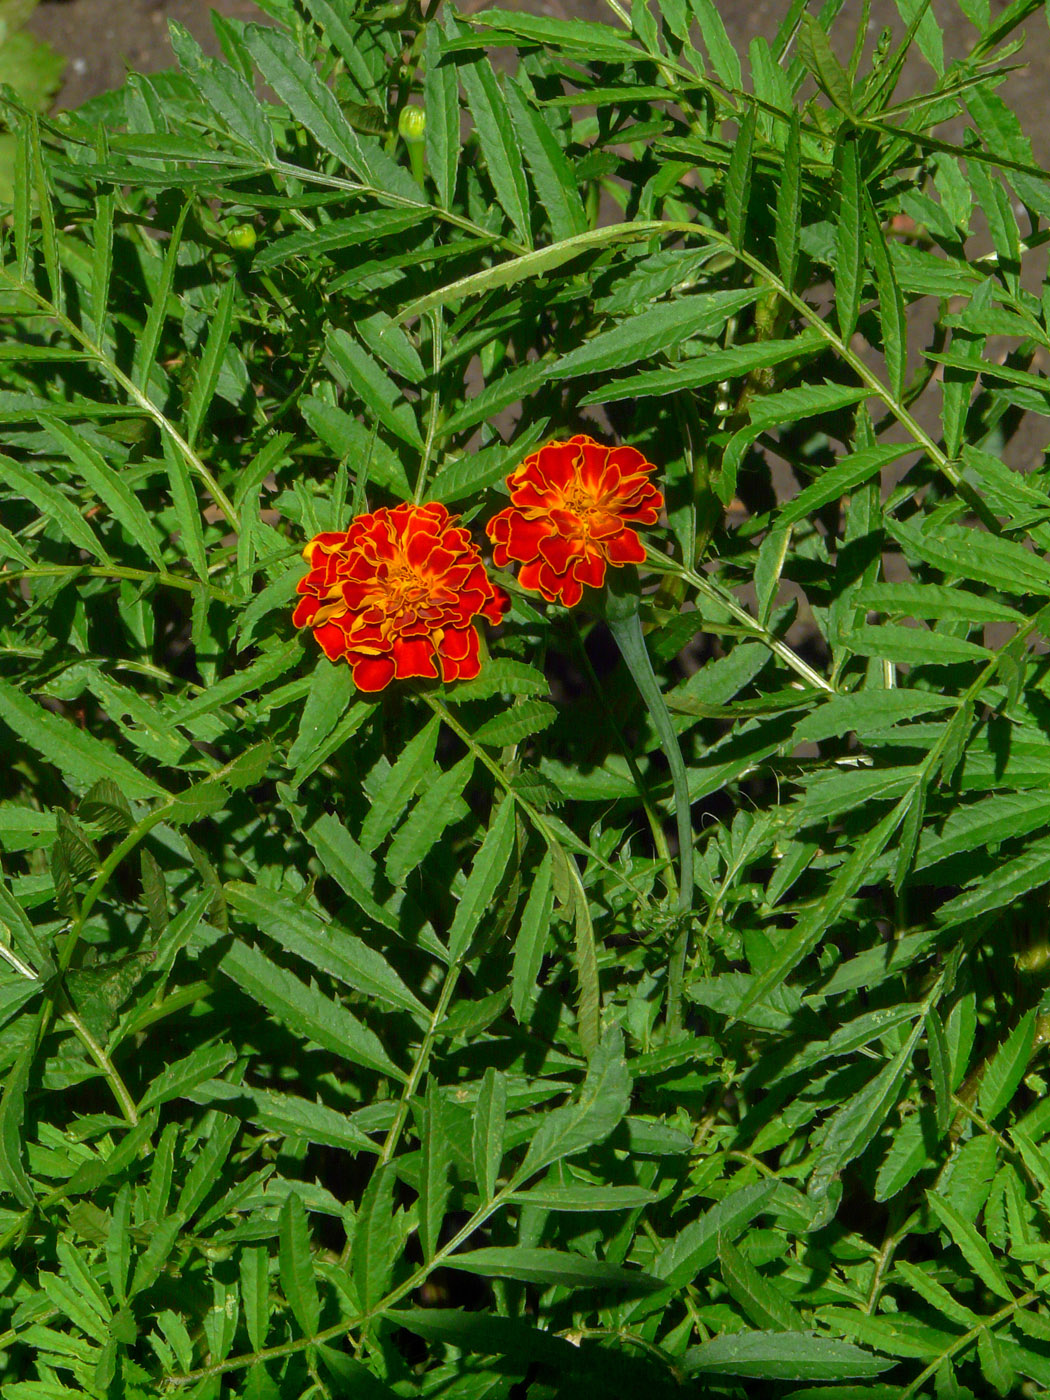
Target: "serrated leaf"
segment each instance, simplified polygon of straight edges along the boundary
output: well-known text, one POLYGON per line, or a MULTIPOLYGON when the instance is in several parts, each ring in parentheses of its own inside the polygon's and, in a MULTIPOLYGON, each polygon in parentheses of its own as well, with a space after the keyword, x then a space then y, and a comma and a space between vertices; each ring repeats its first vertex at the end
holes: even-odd
POLYGON ((377 1166, 364 1192, 358 1212, 351 1256, 353 1274, 363 1308, 368 1311, 375 1307, 387 1289, 400 1245, 393 1225, 393 1194, 396 1178, 392 1163, 377 1166))
POLYGON ((538 994, 538 978, 549 935, 553 909, 552 854, 548 851, 535 874, 515 940, 511 988, 511 1005, 515 1016, 521 1024, 525 1022, 538 994))
POLYGON ((361 828, 360 845, 367 852, 373 851, 385 838, 396 824, 427 775, 432 771, 440 720, 435 716, 404 744, 399 755, 370 806, 361 828))
POLYGON ((237 1053, 229 1044, 219 1044, 211 1046, 202 1046, 167 1067, 154 1079, 139 1105, 140 1112, 182 1096, 203 1082, 216 1076, 236 1059, 237 1053))
POLYGON ((721 1239, 718 1243, 718 1254, 723 1280, 732 1296, 758 1329, 769 1328, 775 1331, 804 1331, 804 1323, 796 1310, 729 1240, 721 1239))
POLYGON ((448 938, 449 962, 457 962, 465 956, 482 919, 491 907, 497 889, 507 873, 515 841, 516 821, 516 802, 507 795, 495 812, 459 898, 448 938))
POLYGON ((1036 1010, 1030 1010, 1021 1019, 998 1049, 985 1070, 980 1089, 979 1104, 982 1115, 990 1124, 1008 1107, 1026 1072, 1035 1040, 1036 1010))
POLYGON ((753 169, 752 165, 754 141, 757 121, 757 108, 749 104, 740 122, 736 140, 733 144, 726 176, 724 196, 727 226, 730 239, 735 248, 743 247, 747 230, 753 169))
POLYGON ((651 1276, 640 1270, 624 1268, 576 1253, 564 1252, 553 1249, 510 1246, 495 1248, 483 1248, 447 1256, 443 1262, 445 1267, 479 1275, 485 1278, 509 1278, 538 1284, 595 1289, 606 1288, 651 1291, 660 1286, 651 1276))
POLYGON ((303 1334, 310 1336, 318 1331, 320 1317, 320 1305, 314 1272, 306 1210, 299 1196, 292 1191, 286 1198, 278 1219, 279 1259, 279 1271, 283 1293, 303 1334))
POLYGON ((366 406, 379 422, 412 448, 422 449, 423 444, 413 408, 387 373, 359 342, 341 327, 329 330, 326 342, 329 361, 353 392, 366 406))
POLYGON ((717 1255, 720 1238, 733 1241, 751 1221, 768 1208, 777 1189, 776 1181, 762 1180, 732 1191, 702 1215, 685 1226, 659 1251, 651 1270, 669 1288, 681 1288, 713 1263, 717 1255))
POLYGON ((522 1182, 545 1167, 568 1156, 574 1155, 603 1140, 612 1132, 625 1114, 630 1101, 631 1079, 625 1063, 622 1033, 617 1029, 606 1033, 593 1054, 578 1099, 570 1105, 552 1110, 543 1117, 531 1138, 527 1152, 514 1180, 522 1182))
MULTIPOLYGON (((864 282, 863 238, 864 232, 864 212, 862 202, 862 180, 857 141, 847 138, 836 150, 836 192, 837 210, 835 264, 835 302, 839 334, 844 343, 848 344, 855 330, 864 282)), ((819 27, 811 20, 812 29, 819 27)))
POLYGON ((932 1189, 926 1192, 927 1199, 934 1214, 949 1234, 972 1269, 991 1291, 1008 1301, 1012 1301, 1014 1296, 991 1252, 989 1245, 978 1233, 973 1224, 967 1220, 945 1199, 932 1189))
POLYGON ((688 1373, 749 1377, 769 1381, 832 1381, 875 1376, 895 1365, 896 1360, 877 1356, 849 1342, 818 1335, 777 1332, 746 1332, 717 1337, 685 1352, 684 1364, 688 1373))
POLYGON ((797 270, 800 244, 802 179, 801 162, 800 127, 798 113, 793 113, 788 127, 777 193, 775 237, 775 245, 781 280, 789 291, 793 291, 797 270))
POLYGON ((553 706, 538 700, 526 700, 484 722, 475 732, 473 737, 477 743, 500 747, 519 743, 524 739, 546 728, 556 720, 558 713, 553 706))
POLYGON ((287 950, 316 970, 325 972, 370 998, 415 1012, 424 1012, 425 1008, 379 951, 337 924, 326 922, 312 909, 263 887, 231 881, 223 888, 230 907, 287 950))
POLYGON ((334 155, 344 166, 365 183, 372 183, 372 175, 358 138, 344 116, 335 97, 281 29, 249 25, 244 31, 244 39, 263 77, 285 103, 297 122, 307 129, 322 148, 334 155))
POLYGON ((481 149, 497 199, 510 219, 522 241, 531 249, 532 243, 528 189, 517 143, 507 104, 488 58, 483 57, 459 66, 459 75, 465 89, 469 108, 475 124, 481 149))
POLYGON ((714 338, 723 330, 729 318, 756 300, 759 291, 755 287, 698 293, 662 303, 627 317, 610 329, 603 331, 557 361, 547 372, 555 379, 602 373, 632 364, 674 347, 693 337, 714 338))
POLYGON ((268 1253, 265 1247, 248 1245, 242 1248, 239 1262, 242 1308, 251 1347, 258 1352, 265 1344, 269 1326, 270 1308, 269 1298, 268 1253))
POLYGON ((547 214, 555 240, 571 237, 586 231, 588 224, 573 172, 565 155, 543 117, 529 102, 521 85, 509 76, 505 81, 507 103, 513 126, 529 169, 541 203, 547 214))
POLYGON ((506 1118, 507 1092, 506 1078, 490 1065, 485 1071, 475 1107, 472 1150, 475 1178, 482 1198, 489 1201, 494 1196, 503 1155, 506 1118))
POLYGON ((326 996, 315 985, 307 985, 266 957, 259 949, 235 942, 222 959, 219 968, 256 1001, 289 1027, 336 1055, 401 1081, 404 1076, 387 1054, 377 1036, 341 1005, 326 996))
POLYGON ((451 769, 439 774, 422 794, 395 835, 389 846, 385 866, 387 876, 395 886, 403 884, 412 870, 416 868, 440 838, 445 828, 460 818, 463 808, 461 795, 473 772, 473 757, 469 754, 451 769))
POLYGON ((442 1100, 436 1082, 431 1078, 428 1082, 421 1135, 421 1147, 419 1235, 425 1261, 430 1261, 436 1252, 451 1188, 449 1173, 450 1155, 444 1120, 442 1100))

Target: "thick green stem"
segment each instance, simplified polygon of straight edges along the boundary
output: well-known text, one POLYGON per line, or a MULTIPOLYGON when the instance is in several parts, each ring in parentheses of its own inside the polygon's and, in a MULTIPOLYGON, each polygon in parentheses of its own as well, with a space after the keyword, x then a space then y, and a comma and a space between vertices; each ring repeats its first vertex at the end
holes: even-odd
POLYGON ((694 855, 687 773, 676 734, 662 693, 657 682, 646 647, 640 619, 640 597, 636 589, 625 588, 619 576, 611 575, 604 599, 605 619, 648 712, 671 771, 679 847, 680 876, 677 904, 679 927, 672 946, 668 967, 667 1012, 668 1034, 673 1037, 681 1027, 683 1015, 683 983, 689 943, 689 916, 692 910, 694 883, 694 855))

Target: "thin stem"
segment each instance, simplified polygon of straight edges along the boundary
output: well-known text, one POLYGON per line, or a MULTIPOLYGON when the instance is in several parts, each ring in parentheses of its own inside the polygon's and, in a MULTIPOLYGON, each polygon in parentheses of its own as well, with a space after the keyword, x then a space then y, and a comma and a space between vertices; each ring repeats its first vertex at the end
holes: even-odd
POLYGON ((694 570, 650 549, 649 562, 662 571, 677 574, 708 599, 731 614, 751 636, 760 641, 811 686, 830 694, 837 694, 836 687, 812 668, 790 647, 755 619, 730 596, 694 570))
POLYGON ((218 601, 233 605, 238 601, 232 594, 196 579, 188 579, 172 574, 124 567, 75 565, 58 566, 46 565, 13 570, 0 571, 0 582, 7 582, 27 578, 37 578, 71 576, 86 576, 131 581, 153 582, 192 593, 202 588, 218 601))
POLYGON ((137 1126, 139 1119, 137 1109, 133 1099, 110 1058, 91 1033, 80 1017, 70 1006, 63 1011, 62 1016, 71 1026, 109 1083, 126 1120, 131 1127, 137 1126))
POLYGON ((673 861, 661 821, 648 785, 610 707, 603 703, 600 684, 587 652, 574 614, 570 612, 568 616, 571 637, 577 656, 593 690, 599 713, 612 732, 634 782, 648 822, 656 851, 663 863, 662 876, 666 885, 669 899, 677 900, 678 886, 673 867, 673 861))
POLYGON ((102 348, 97 344, 68 317, 60 311, 30 284, 9 275, 5 269, 0 268, 0 277, 9 285, 32 299, 96 360, 103 369, 144 412, 169 439, 200 479, 233 530, 239 531, 239 514, 208 468, 167 417, 137 385, 107 356, 102 348))
POLYGON ((441 406, 440 381, 443 353, 443 321, 441 309, 437 308, 426 316, 431 327, 433 384, 429 400, 427 431, 413 499, 417 504, 422 501, 437 434, 441 406))

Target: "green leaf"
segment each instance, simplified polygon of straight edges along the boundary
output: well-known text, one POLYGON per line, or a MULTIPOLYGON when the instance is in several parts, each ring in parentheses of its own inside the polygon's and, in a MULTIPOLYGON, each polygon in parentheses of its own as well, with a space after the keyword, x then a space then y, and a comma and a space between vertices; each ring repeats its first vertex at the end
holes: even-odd
POLYGON ((639 222, 616 224, 593 230, 510 259, 475 274, 470 274, 411 303, 400 312, 398 319, 402 322, 454 301, 548 273, 585 252, 619 242, 630 242, 651 237, 662 229, 658 222, 639 222))
MULTIPOLYGON (((836 191, 837 211, 835 265, 835 301, 839 334, 844 343, 848 344, 855 330, 864 283, 863 239, 864 229, 864 214, 862 200, 862 179, 857 141, 848 138, 836 148, 836 191)), ((811 28, 817 30, 818 26, 811 20, 811 28)))
POLYGON ((245 1320, 250 1344, 255 1351, 261 1350, 265 1344, 269 1328, 270 1310, 268 1267, 268 1252, 265 1247, 247 1245, 240 1251, 239 1268, 243 1316, 245 1320))
POLYGON ((602 332, 556 362, 549 372, 552 377, 561 378, 601 373, 643 360, 693 337, 713 338, 719 335, 732 315, 755 301, 758 289, 743 288, 695 294, 664 303, 628 317, 609 330, 602 332))
POLYGON ((25 1170, 23 1159, 22 1127, 25 1108, 25 1097, 35 1045, 31 1040, 17 1057, 13 1068, 8 1072, 0 1105, 0 1174, 7 1190, 25 1207, 33 1209, 36 1203, 36 1194, 25 1170))
MULTIPOLYGON (((489 8, 471 20, 474 25, 495 28, 530 44, 538 44, 571 53, 583 53, 590 60, 625 63, 638 61, 641 52, 622 31, 605 24, 590 21, 566 20, 523 12, 489 8)), ((494 43, 494 36, 483 31, 477 38, 486 43, 494 43)))
POLYGON ((377 1036, 341 1005, 325 996, 316 986, 306 984, 268 959, 259 949, 235 941, 219 965, 220 969, 256 1001, 289 1027, 336 1055, 401 1081, 404 1076, 387 1054, 377 1036))
POLYGON ((846 1341, 810 1334, 759 1331, 723 1335, 688 1350, 683 1360, 688 1374, 740 1376, 770 1381, 833 1381, 874 1376, 894 1366, 896 1360, 876 1356, 846 1341))
POLYGON ((723 1239, 718 1242, 718 1254, 723 1280, 731 1295, 758 1329, 768 1328, 777 1331, 801 1332, 805 1329, 802 1319, 796 1310, 750 1262, 746 1257, 727 1240, 723 1239))
POLYGON ((855 490, 911 450, 908 444, 895 444, 866 448, 847 456, 828 469, 783 507, 777 517, 777 527, 786 527, 810 515, 827 504, 855 490))
POLYGON ((287 765, 294 769, 306 764, 325 742, 347 711, 356 693, 351 670, 348 665, 331 663, 325 657, 318 661, 310 678, 310 684, 296 736, 287 754, 287 765))
POLYGON ((729 38, 715 0, 688 0, 699 25, 702 38, 712 64, 721 83, 734 92, 742 89, 741 65, 735 46, 729 38))
POLYGON ((509 76, 505 81, 508 108, 520 147, 528 164, 537 193, 550 222, 551 232, 556 240, 566 239, 587 231, 588 223, 573 172, 566 157, 542 115, 529 103, 523 87, 509 76))
POLYGON ((516 802, 507 795, 496 810, 460 895, 448 938, 449 959, 453 964, 464 958, 482 920, 491 908, 496 891, 507 873, 514 847, 516 830, 516 802))
POLYGON ((353 1275, 362 1306, 367 1311, 373 1309, 387 1291, 400 1246, 393 1220, 393 1195, 396 1179, 394 1164, 388 1163, 376 1167, 364 1192, 358 1212, 351 1254, 353 1275))
POLYGON ((291 953, 307 962, 312 968, 329 974, 370 998, 414 1012, 426 1013, 423 1005, 379 952, 346 929, 322 919, 311 908, 263 887, 239 882, 230 882, 224 886, 224 893, 231 908, 291 953))
POLYGON ((307 129, 322 148, 332 154, 359 179, 372 184, 372 175, 357 136, 346 120, 333 93, 323 84, 315 71, 302 56, 285 33, 276 28, 264 28, 255 24, 245 27, 244 39, 264 79, 283 101, 298 123, 307 129))
POLYGON ((573 1288, 606 1288, 650 1291, 659 1286, 649 1275, 637 1269, 624 1268, 576 1253, 564 1252, 555 1249, 511 1246, 481 1248, 448 1256, 443 1261, 444 1267, 467 1272, 486 1278, 510 1278, 532 1283, 573 1288))
POLYGON ((788 128, 777 192, 775 238, 775 244, 781 280, 789 291, 793 291, 797 274, 802 214, 801 209, 802 185, 800 130, 799 115, 793 112, 788 128))
POLYGON ((427 168, 437 190, 439 202, 444 209, 451 209, 455 194, 456 177, 460 154, 460 116, 457 71, 453 64, 440 62, 440 32, 437 24, 427 24, 424 48, 424 108, 427 120, 425 143, 427 168))
POLYGON ((423 445, 412 405, 405 400, 399 388, 372 356, 345 330, 334 328, 328 332, 326 344, 330 364, 352 391, 386 428, 411 447, 421 449, 423 445))
POLYGON ((506 1120, 507 1090, 506 1077, 490 1065, 484 1073, 475 1108, 472 1148, 475 1177, 482 1198, 487 1201, 494 1196, 503 1155, 506 1120))
POLYGON ((468 755, 451 769, 441 773, 421 795, 389 845, 385 866, 387 876, 395 886, 402 885, 411 871, 415 870, 442 835, 445 828, 459 819, 464 809, 460 797, 473 771, 473 757, 468 755))
POLYGON ((337 1148, 343 1151, 378 1153, 376 1145, 350 1121, 344 1113, 293 1095, 257 1089, 249 1094, 250 1106, 247 1111, 249 1119, 270 1132, 279 1133, 296 1141, 337 1148))
POLYGON ((395 826, 411 800, 432 770, 441 721, 435 716, 404 744, 393 766, 388 773, 368 810, 361 828, 360 843, 363 850, 371 852, 380 844, 395 826))
POLYGON ((987 1067, 981 1083, 979 1100, 980 1112, 990 1124, 1008 1107, 1026 1072, 1035 1041, 1036 1013, 1034 1009, 1026 1013, 1001 1045, 987 1067))
POLYGON ((513 224, 519 236, 528 247, 532 246, 528 190, 517 141, 506 102, 489 60, 483 57, 459 66, 459 75, 464 87, 482 151, 496 197, 513 224))
POLYGON ((925 1024, 927 1051, 935 1096, 937 1129, 939 1134, 946 1132, 951 1112, 951 1093, 949 1053, 944 1031, 936 1008, 932 1008, 926 1013, 925 1024))
POLYGON ((132 490, 94 447, 60 421, 44 419, 43 426, 57 446, 66 453, 80 475, 103 504, 123 527, 131 541, 139 545, 159 570, 165 571, 158 533, 132 490))
POLYGON ((1031 890, 1050 882, 1050 837, 1032 842, 1021 854, 997 867, 995 880, 981 879, 937 909, 936 918, 941 925, 949 927, 977 919, 993 910, 1009 906, 1031 890))
POLYGON ((818 330, 810 329, 793 338, 781 340, 753 342, 704 352, 664 369, 646 371, 616 380, 585 396, 581 402, 585 404, 610 402, 628 398, 653 397, 720 382, 818 352, 826 346, 826 339, 818 330))
POLYGON ((207 57, 187 29, 169 17, 168 26, 172 47, 181 68, 187 74, 206 105, 216 113, 235 136, 239 137, 250 150, 269 162, 276 163, 276 154, 272 132, 265 111, 244 78, 234 68, 207 57))
POLYGON ((0 456, 0 469, 5 487, 29 501, 39 510, 40 514, 74 546, 86 552, 103 564, 111 563, 110 557, 81 513, 68 498, 38 472, 33 471, 5 456, 0 456))
POLYGON ((449 1173, 450 1155, 440 1093, 436 1083, 432 1077, 428 1082, 421 1135, 422 1158, 420 1176, 419 1234, 425 1262, 429 1262, 435 1255, 451 1189, 449 1173))
POLYGON ((535 874, 521 919, 514 949, 511 990, 511 1008, 520 1024, 526 1021, 538 994, 538 978, 549 937, 553 907, 552 854, 548 851, 535 874))
POLYGON ((846 114, 851 114, 853 107, 851 86, 849 77, 836 58, 827 34, 818 19, 805 12, 802 16, 798 37, 799 56, 814 76, 819 86, 839 109, 846 114))
POLYGON ((744 246, 748 223, 752 176, 752 159, 757 116, 756 108, 749 104, 740 122, 737 138, 733 145, 727 170, 724 195, 727 227, 730 239, 734 247, 740 248, 744 246))
POLYGON ((1014 1296, 991 1252, 989 1245, 978 1233, 973 1224, 962 1216, 950 1203, 935 1190, 929 1189, 925 1195, 934 1214, 951 1237, 970 1266, 982 1281, 992 1292, 1008 1301, 1013 1301, 1014 1296))
POLYGON ((630 1101, 631 1081, 625 1062, 622 1032, 617 1029, 606 1033, 591 1058, 581 1091, 575 1102, 547 1113, 532 1136, 523 1163, 514 1177, 520 1183, 555 1162, 578 1153, 608 1137, 626 1113, 630 1101))
POLYGON ((380 905, 371 891, 376 872, 374 863, 369 856, 354 840, 334 815, 326 813, 305 833, 327 872, 364 913, 377 924, 396 933, 401 932, 396 919, 380 905))
POLYGON ((209 582, 208 566, 205 548, 201 509, 189 467, 181 451, 176 450, 167 434, 163 434, 163 454, 179 535, 179 544, 198 579, 203 583, 209 582))
POLYGON ((237 290, 237 280, 231 277, 225 284, 218 298, 214 315, 211 320, 186 410, 186 439, 191 446, 195 443, 199 430, 217 389, 233 324, 233 305, 237 290))
POLYGON ((135 799, 168 796, 162 788, 105 744, 74 724, 44 709, 0 678, 0 719, 23 741, 57 767, 70 780, 85 787, 102 779, 113 780, 128 797, 135 799))
POLYGON ((857 1093, 832 1115, 820 1146, 818 1159, 809 1181, 808 1194, 817 1200, 826 1196, 832 1183, 846 1166, 865 1151, 897 1102, 923 1027, 922 1019, 917 1019, 911 1035, 892 1060, 857 1093))
POLYGON ((1010 540, 992 536, 983 531, 950 524, 941 521, 920 525, 913 521, 905 523, 886 515, 885 525, 890 534, 910 553, 949 574, 986 583, 1014 598, 1020 593, 1033 593, 1040 596, 1050 596, 1050 566, 1039 556, 1010 540))
POLYGON ((481 724, 473 736, 477 743, 497 747, 519 744, 524 739, 545 729, 557 719, 558 711, 552 706, 542 701, 526 699, 481 724))
POLYGON ((226 1043, 210 1046, 202 1046, 181 1059, 169 1065, 154 1079, 139 1105, 140 1112, 185 1095, 200 1084, 216 1076, 236 1059, 238 1053, 226 1043))
POLYGON ((657 1255, 651 1270, 669 1288, 680 1289, 715 1261, 720 1239, 733 1241, 760 1214, 769 1208, 778 1186, 777 1181, 763 1180, 732 1191, 703 1214, 684 1226, 678 1233, 657 1255))
POLYGON ((307 1337, 319 1331, 320 1305, 314 1273, 306 1211, 299 1196, 292 1191, 286 1198, 278 1219, 279 1258, 279 1272, 283 1293, 301 1330, 307 1337))

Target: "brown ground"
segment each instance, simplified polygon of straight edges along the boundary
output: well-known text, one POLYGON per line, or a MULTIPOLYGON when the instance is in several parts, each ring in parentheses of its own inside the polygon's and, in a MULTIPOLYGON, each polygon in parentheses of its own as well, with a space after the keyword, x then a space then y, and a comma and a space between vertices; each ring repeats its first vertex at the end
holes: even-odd
MULTIPOLYGON (((44 0, 31 19, 31 28, 70 59, 59 105, 69 107, 118 84, 128 69, 147 72, 168 66, 172 61, 166 33, 169 16, 184 24, 211 53, 218 50, 208 16, 212 9, 244 20, 262 16, 252 0, 44 0)), ((1050 126, 1044 121, 1050 87, 1050 32, 1044 16, 1036 12, 1026 24, 1027 44, 1014 61, 1026 66, 1008 79, 1002 93, 1029 124, 1036 156, 1050 165, 1050 126)), ((742 50, 757 34, 772 37, 787 7, 787 0, 719 0, 719 9, 732 39, 742 50)), ((616 22, 605 0, 498 0, 503 6, 549 15, 586 17, 616 22)), ((934 0, 933 9, 945 31, 948 57, 963 51, 973 31, 959 13, 956 0, 934 0)), ((887 24, 898 36, 904 28, 893 0, 874 0, 868 35, 871 42, 887 24)), ((836 24, 836 37, 847 43, 860 16, 859 0, 847 0, 836 24)), ((902 97, 927 80, 929 73, 919 61, 907 71, 899 93, 902 97)), ((486 0, 457 0, 461 9, 474 11, 485 7, 486 0)), ((1007 0, 992 0, 993 14, 1003 11, 1007 0)))

